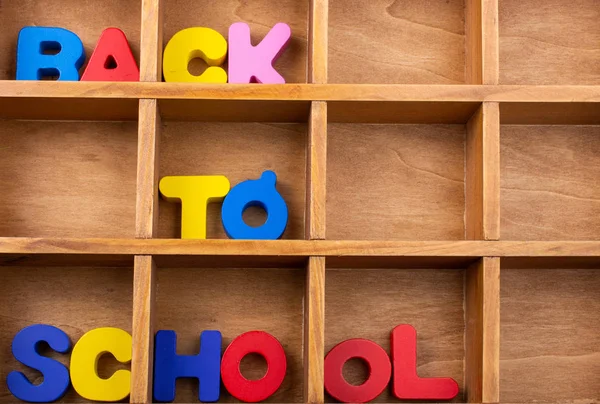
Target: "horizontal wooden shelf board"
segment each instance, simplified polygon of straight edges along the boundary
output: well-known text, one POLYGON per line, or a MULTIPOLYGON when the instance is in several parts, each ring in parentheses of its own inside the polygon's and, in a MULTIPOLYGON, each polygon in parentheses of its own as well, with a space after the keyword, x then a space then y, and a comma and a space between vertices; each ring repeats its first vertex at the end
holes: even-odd
POLYGON ((563 256, 600 257, 600 241, 371 241, 339 240, 234 240, 212 239, 201 240, 181 239, 157 239, 53 238, 0 237, 0 254, 26 253, 31 254, 75 254, 174 255, 301 256, 400 256, 478 257, 487 256, 512 257, 558 257, 563 256))
POLYGON ((0 81, 0 118, 19 119, 136 120, 138 111, 137 99, 158 99, 162 118, 174 120, 212 121, 307 122, 311 100, 329 102, 328 117, 329 122, 424 123, 466 123, 481 102, 501 102, 501 123, 512 124, 600 124, 600 86, 536 86, 514 85, 396 85, 366 84, 294 84, 276 85, 121 82, 115 83, 97 82, 7 81, 0 81))
POLYGON ((234 100, 333 101, 429 101, 452 102, 480 102, 484 101, 507 102, 600 102, 600 86, 549 85, 429 85, 391 84, 218 84, 139 82, 72 82, 0 80, 0 98, 84 98, 131 99, 147 98, 154 99, 193 99, 234 100))

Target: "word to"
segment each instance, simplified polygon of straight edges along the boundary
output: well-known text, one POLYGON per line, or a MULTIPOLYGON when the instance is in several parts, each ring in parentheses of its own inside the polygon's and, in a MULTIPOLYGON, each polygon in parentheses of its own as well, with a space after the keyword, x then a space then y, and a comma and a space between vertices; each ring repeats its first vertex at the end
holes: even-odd
MULTIPOLYGON (((286 23, 277 23, 257 46, 251 44, 250 27, 245 23, 233 23, 229 29, 229 50, 227 40, 218 32, 210 28, 198 27, 184 29, 176 33, 166 45, 163 56, 163 72, 164 80, 170 82, 235 83, 285 83, 285 79, 274 69, 273 64, 286 48, 291 36, 291 29, 286 23), (191 59, 202 58, 209 67, 201 74, 197 76, 190 73, 188 67, 191 59), (229 55, 228 73, 221 67, 229 55)), ((40 80, 45 77, 57 76, 58 80, 73 81, 80 80, 79 72, 86 58, 84 46, 80 38, 73 32, 63 28, 28 26, 21 29, 18 38, 16 76, 16 80, 40 80)), ((80 81, 139 81, 140 77, 139 69, 125 34, 120 29, 112 27, 103 31, 80 81)))
MULTIPOLYGON (((199 383, 198 399, 203 402, 215 402, 220 399, 220 381, 231 395, 244 402, 257 402, 267 399, 277 391, 285 378, 287 363, 283 347, 275 337, 263 331, 250 331, 237 336, 221 355, 222 337, 220 331, 203 331, 200 335, 200 352, 196 355, 176 355, 177 336, 174 330, 159 330, 155 337, 153 394, 156 401, 171 402, 175 397, 177 378, 196 378, 199 383), (260 380, 248 380, 242 374, 239 367, 243 358, 250 353, 260 354, 267 362, 267 371, 260 380)), ((37 347, 44 341, 55 351, 66 354, 70 348, 70 340, 66 333, 54 326, 38 324, 24 328, 14 336, 12 347, 13 355, 19 362, 43 373, 42 384, 34 385, 21 372, 13 371, 7 377, 8 388, 15 397, 28 402, 52 402, 63 396, 71 383, 78 394, 89 400, 113 402, 125 399, 130 393, 131 374, 130 370, 119 370, 107 379, 99 378, 97 368, 98 359, 105 353, 111 353, 119 362, 130 363, 132 356, 132 338, 126 331, 116 328, 98 328, 84 334, 74 347, 71 356, 70 369, 54 359, 41 356, 37 347)), ((420 378, 416 371, 416 330, 410 325, 403 324, 394 328, 391 334, 391 359, 381 346, 367 339, 349 339, 335 346, 326 356, 324 362, 324 387, 331 396, 342 402, 366 402, 375 399, 387 386, 393 373, 393 393, 398 399, 417 400, 450 400, 459 393, 458 383, 450 378, 420 378), (342 370, 345 363, 352 358, 360 358, 368 364, 369 372, 367 380, 359 386, 349 384, 343 377, 342 370)))
POLYGON ((241 182, 231 189, 229 180, 224 175, 200 176, 168 176, 161 179, 159 185, 160 194, 169 202, 181 202, 181 237, 185 239, 206 239, 206 216, 208 203, 223 201, 221 213, 222 224, 227 235, 233 239, 244 239, 263 240, 280 238, 284 232, 288 222, 288 211, 287 206, 283 198, 276 189, 276 174, 271 171, 264 171, 259 180, 249 180, 241 182), (258 206, 265 210, 267 217, 265 223, 257 227, 253 227, 246 224, 243 219, 243 213, 248 207, 258 206))

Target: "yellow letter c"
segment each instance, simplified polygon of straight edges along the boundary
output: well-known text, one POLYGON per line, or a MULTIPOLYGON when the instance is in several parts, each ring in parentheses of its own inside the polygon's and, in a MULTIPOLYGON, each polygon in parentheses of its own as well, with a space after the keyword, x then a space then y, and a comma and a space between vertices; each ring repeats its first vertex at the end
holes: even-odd
POLYGON ((99 358, 105 353, 111 353, 121 363, 130 363, 132 356, 132 336, 122 329, 106 327, 92 330, 83 335, 74 347, 71 355, 70 376, 73 387, 79 395, 88 400, 111 402, 123 400, 130 394, 131 371, 127 370, 118 370, 109 379, 103 379, 98 376, 97 365, 99 358))
POLYGON ((166 45, 163 56, 163 74, 166 82, 192 82, 215 83, 227 83, 227 72, 220 66, 224 61, 227 54, 227 42, 223 36, 213 29, 202 27, 194 27, 181 30, 174 35, 166 45), (189 62, 195 58, 202 58, 209 66, 201 75, 197 76, 191 74, 188 69, 189 62))

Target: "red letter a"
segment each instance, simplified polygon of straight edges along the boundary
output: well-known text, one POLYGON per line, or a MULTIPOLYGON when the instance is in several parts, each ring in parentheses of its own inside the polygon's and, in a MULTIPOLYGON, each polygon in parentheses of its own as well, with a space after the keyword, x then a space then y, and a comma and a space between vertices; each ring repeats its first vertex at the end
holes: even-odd
POLYGON ((86 68, 81 78, 81 81, 139 81, 139 70, 130 48, 129 44, 125 35, 119 28, 107 28, 101 35, 99 40, 86 68))

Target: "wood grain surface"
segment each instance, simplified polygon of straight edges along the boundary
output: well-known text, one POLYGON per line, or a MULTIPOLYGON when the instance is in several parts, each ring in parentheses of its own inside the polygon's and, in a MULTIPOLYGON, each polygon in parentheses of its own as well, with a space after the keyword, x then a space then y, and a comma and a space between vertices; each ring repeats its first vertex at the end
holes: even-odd
POLYGON ((600 347, 600 337, 598 333, 600 326, 600 272, 596 269, 554 269, 541 272, 535 269, 501 269, 500 397, 501 402, 597 402, 600 397, 600 347))
MULTIPOLYGON (((19 32, 24 26, 36 26, 61 27, 72 31, 82 40, 88 61, 103 30, 110 27, 118 27, 125 32, 135 57, 139 64, 140 42, 141 0, 112 0, 92 1, 64 0, 51 2, 42 0, 24 0, 22 1, 2 1, 0 5, 0 24, 2 31, 0 38, 0 79, 7 80, 14 80, 16 76, 16 49, 19 32)), ((85 69, 86 63, 82 68, 81 72, 85 69)))
POLYGON ((600 126, 518 126, 502 125, 500 139, 501 163, 501 238, 511 240, 600 240, 600 221, 596 220, 600 213, 600 188, 597 180, 600 174, 600 126))
MULTIPOLYGON (((190 0, 162 0, 164 11, 164 18, 163 33, 165 46, 173 35, 180 30, 191 27, 208 27, 214 29, 227 38, 229 26, 236 22, 243 22, 248 23, 251 29, 251 37, 253 45, 257 45, 274 25, 279 22, 287 23, 291 27, 292 36, 287 49, 275 63, 275 67, 288 83, 307 83, 307 63, 308 43, 307 38, 309 2, 304 0, 280 0, 275 7, 270 0, 247 1, 225 0, 209 2, 190 0)), ((190 66, 191 74, 200 74, 206 67, 206 63, 195 60, 190 66)))
POLYGON ((465 4, 463 0, 448 0, 427 2, 394 0, 373 0, 366 2, 359 0, 329 0, 329 83, 363 83, 454 84, 465 83, 465 19, 464 14, 465 4))
MULTIPOLYGON (((84 333, 99 327, 114 327, 121 328, 131 333, 132 307, 132 280, 133 274, 131 268, 109 268, 105 267, 83 268, 60 267, 52 268, 20 267, 6 268, 2 269, 2 281, 0 287, 0 379, 4 381, 10 371, 17 370, 22 372, 34 383, 42 383, 42 374, 16 362, 11 352, 11 345, 15 334, 23 328, 35 324, 47 324, 55 326, 67 333, 73 346, 84 333)), ((99 376, 106 378, 113 374, 116 369, 130 369, 130 365, 120 364, 110 355, 103 355, 99 362, 99 376)), ((46 346, 42 352, 68 366, 70 362, 70 354, 59 354, 51 350, 46 346)), ((5 382, 0 384, 0 402, 11 403, 17 401, 8 390, 5 382)), ((60 402, 90 402, 82 399, 71 386, 60 402)))
POLYGON ((136 168, 137 135, 135 123, 92 122, 26 122, 9 120, 0 122, 0 182, 3 194, 3 202, 0 206, 0 234, 4 236, 91 237, 133 237, 135 228, 136 168))
POLYGON ((464 214, 465 210, 465 142, 466 130, 464 125, 365 125, 331 124, 328 131, 327 204, 327 239, 369 239, 456 240, 465 238, 464 214))
POLYGON ((600 12, 600 3, 596 0, 576 0, 572 1, 556 0, 536 1, 500 0, 499 5, 500 60, 500 84, 600 84, 600 27, 597 23, 600 12))
MULTIPOLYGON (((303 398, 303 302, 305 278, 305 269, 235 269, 221 270, 192 268, 188 269, 167 268, 158 270, 157 314, 156 321, 157 330, 170 329, 177 331, 177 354, 193 355, 199 353, 199 337, 202 330, 219 330, 222 334, 224 350, 235 337, 247 331, 260 330, 268 332, 280 341, 286 353, 287 363, 286 376, 281 387, 267 402, 301 402, 303 398)), ((198 401, 198 382, 191 379, 180 379, 177 384, 175 401, 189 403, 198 401)), ((241 365, 242 374, 248 378, 260 378, 266 369, 265 362, 258 356, 249 356, 241 365)), ((222 387, 220 402, 236 402, 222 387)))
MULTIPOLYGON (((342 269, 327 271, 327 286, 325 292, 325 352, 329 352, 335 345, 349 338, 365 338, 376 342, 389 354, 391 331, 398 324, 411 324, 417 329, 417 373, 423 377, 447 376, 455 378, 461 389, 454 402, 464 402, 464 371, 463 367, 465 322, 464 315, 464 270, 396 270, 355 270, 342 269)), ((366 370, 360 361, 345 364, 344 377, 351 383, 357 384, 364 380, 366 370)), ((397 400, 391 394, 391 385, 374 401, 379 402, 392 402, 397 400)), ((332 398, 326 395, 326 401, 331 402, 332 398)))

